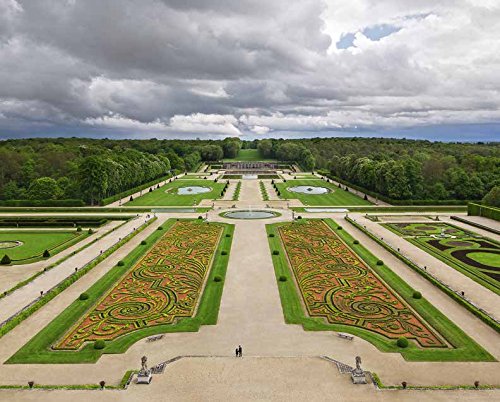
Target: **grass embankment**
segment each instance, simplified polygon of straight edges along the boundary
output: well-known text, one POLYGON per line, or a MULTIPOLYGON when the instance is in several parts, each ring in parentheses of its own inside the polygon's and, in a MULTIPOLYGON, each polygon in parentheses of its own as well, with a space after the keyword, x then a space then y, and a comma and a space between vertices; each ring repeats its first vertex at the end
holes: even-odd
POLYGON ((144 195, 126 203, 126 206, 189 206, 198 205, 202 199, 218 199, 225 184, 219 181, 216 183, 212 180, 197 179, 189 180, 182 180, 178 179, 159 188, 151 192, 144 193, 144 195), (191 186, 198 186, 211 188, 209 192, 197 194, 193 194, 179 195, 177 190, 181 187, 189 187, 191 186))
POLYGON ((46 249, 52 257, 53 256, 84 239, 89 235, 87 231, 76 232, 76 230, 54 231, 47 230, 31 231, 20 231, 11 230, 0 232, 0 242, 17 241, 22 242, 22 245, 9 248, 0 248, 0 259, 5 254, 9 255, 13 265, 20 264, 26 264, 35 262, 44 259, 43 254, 46 249))
POLYGON ((247 161, 261 161, 266 162, 275 161, 277 160, 267 158, 263 158, 260 153, 257 149, 241 149, 238 154, 235 158, 226 158, 225 157, 224 162, 247 161))
POLYGON ((296 180, 288 180, 283 183, 276 183, 277 186, 280 192, 280 198, 287 199, 298 199, 305 205, 315 205, 342 206, 371 205, 370 202, 363 199, 330 183, 319 179, 315 180, 310 179, 296 180), (311 186, 328 188, 330 191, 324 194, 308 194, 289 191, 288 188, 297 186, 311 186))
MULTIPOLYGON (((377 265, 378 259, 361 244, 354 244, 354 238, 343 230, 337 230, 338 225, 331 219, 324 220, 346 245, 352 249, 372 270, 380 278, 397 294, 405 300, 420 316, 453 347, 447 348, 421 348, 411 341, 407 348, 403 349, 396 345, 396 340, 392 340, 364 329, 353 326, 330 324, 320 318, 313 318, 305 314, 300 294, 293 279, 294 275, 288 264, 285 251, 282 245, 277 227, 288 223, 281 223, 266 225, 269 243, 271 250, 280 250, 278 255, 272 255, 285 321, 290 324, 301 324, 305 330, 316 331, 337 331, 350 333, 360 337, 371 343, 383 352, 400 353, 406 360, 413 361, 495 361, 494 357, 473 340, 429 302, 425 299, 425 295, 420 299, 413 299, 414 289, 405 282, 385 265, 377 265), (280 276, 288 277, 288 281, 279 281, 280 276), (268 236, 274 233, 274 237, 268 236)), ((293 223, 297 225, 305 223, 305 219, 293 223)))
MULTIPOLYGON (((224 228, 221 239, 218 245, 202 296, 195 317, 180 319, 174 324, 157 325, 138 330, 120 337, 113 341, 106 342, 105 348, 101 350, 94 349, 93 343, 88 343, 78 351, 51 350, 51 346, 67 332, 72 325, 126 274, 152 246, 144 245, 139 245, 123 259, 124 265, 114 267, 85 292, 90 297, 84 301, 77 299, 10 358, 7 362, 19 364, 30 363, 95 363, 103 353, 123 353, 132 345, 140 339, 157 334, 173 332, 196 332, 201 325, 215 325, 217 322, 224 281, 228 262, 234 229, 234 225, 222 224, 224 228), (220 282, 213 281, 216 276, 221 278, 220 282), (221 254, 222 250, 228 251, 226 255, 221 254)), ((163 225, 163 230, 157 230, 145 240, 148 245, 156 243, 171 226, 175 223, 176 219, 170 219, 163 225)), ((198 224, 206 224, 201 219, 198 224)))

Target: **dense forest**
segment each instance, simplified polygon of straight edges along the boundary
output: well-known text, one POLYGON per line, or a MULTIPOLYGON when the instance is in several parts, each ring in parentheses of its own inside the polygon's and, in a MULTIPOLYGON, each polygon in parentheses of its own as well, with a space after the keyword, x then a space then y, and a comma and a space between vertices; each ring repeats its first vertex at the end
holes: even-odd
POLYGON ((275 157, 281 160, 296 161, 306 170, 314 168, 327 171, 333 177, 357 186, 371 193, 380 195, 389 200, 420 200, 425 201, 448 200, 480 200, 491 192, 487 200, 489 204, 493 203, 494 188, 500 185, 500 143, 447 143, 398 139, 358 138, 316 138, 308 140, 264 140, 259 142, 258 147, 263 155, 275 157))
POLYGON ((33 201, 82 200, 89 205, 95 205, 110 197, 178 172, 195 170, 202 161, 217 161, 223 158, 234 158, 241 148, 257 148, 263 157, 299 164, 304 170, 323 170, 333 177, 390 200, 481 200, 484 196, 490 205, 497 203, 500 183, 500 143, 446 143, 397 139, 359 138, 319 138, 294 140, 272 139, 245 141, 235 138, 220 140, 98 140, 74 138, 34 139, 0 141, 0 200, 29 200, 33 201))
MULTIPOLYGON (((213 161, 236 156, 241 146, 240 140, 210 141, 196 140, 192 141, 126 140, 115 141, 111 140, 69 139, 39 139, 9 140, 0 142, 0 200, 14 200, 52 201, 46 205, 58 205, 53 201, 62 200, 81 200, 90 205, 100 204, 104 199, 141 185, 172 174, 195 169, 202 160, 213 161)), ((11 202, 6 205, 29 205, 29 203, 15 203, 11 202)), ((79 204, 67 203, 64 205, 75 205, 79 204)))

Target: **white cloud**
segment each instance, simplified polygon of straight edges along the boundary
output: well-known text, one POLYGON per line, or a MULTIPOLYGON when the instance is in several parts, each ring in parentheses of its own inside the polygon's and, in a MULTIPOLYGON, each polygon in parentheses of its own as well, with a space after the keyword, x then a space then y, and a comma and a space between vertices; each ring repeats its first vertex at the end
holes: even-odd
POLYGON ((279 131, 302 133, 356 127, 408 127, 433 124, 500 123, 500 11, 500 2, 493 0, 419 0, 314 0, 303 2, 252 0, 208 0, 201 2, 109 0, 104 4, 98 0, 77 0, 64 2, 0 0, 0 113, 3 117, 0 128, 3 132, 18 125, 28 132, 39 125, 58 127, 77 126, 160 132, 170 135, 186 133, 225 135, 259 134, 264 135, 279 131), (368 28, 384 24, 398 28, 378 41, 362 33, 368 28), (347 49, 336 49, 336 42, 347 33, 355 35, 353 46, 347 49))
POLYGON ((181 132, 203 133, 212 134, 218 134, 230 136, 238 136, 242 134, 236 126, 238 121, 233 115, 218 115, 212 114, 210 115, 197 113, 190 115, 176 115, 170 119, 170 126, 171 130, 181 132))

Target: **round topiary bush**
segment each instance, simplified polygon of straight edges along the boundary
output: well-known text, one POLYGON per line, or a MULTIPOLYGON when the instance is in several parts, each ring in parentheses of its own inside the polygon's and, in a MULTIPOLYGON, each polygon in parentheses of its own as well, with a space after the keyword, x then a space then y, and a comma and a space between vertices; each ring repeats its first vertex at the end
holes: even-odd
POLYGON ((88 234, 90 235, 94 233, 93 229, 91 228, 88 229, 88 234))
POLYGON ((298 219, 302 219, 302 216, 299 215, 297 218, 298 219))
POLYGON ((228 254, 227 251, 223 250, 222 252, 221 250, 221 255, 227 255, 228 254))
POLYGON ((382 260, 378 260, 376 263, 376 265, 380 266, 384 265, 384 262, 382 260))
POLYGON ((215 276, 214 278, 214 282, 221 282, 222 280, 223 279, 219 276, 215 276))
POLYGON ((403 336, 404 337, 400 337, 397 341, 397 346, 401 348, 405 348, 408 347, 409 343, 408 339, 407 338, 403 336))
POLYGON ((285 282, 287 281, 287 277, 283 275, 282 274, 279 278, 280 283, 281 282, 285 282))
POLYGON ((421 299, 422 297, 422 296, 421 292, 417 291, 414 291, 413 294, 413 298, 416 299, 421 299))
POLYGON ((337 229, 338 230, 342 230, 342 226, 338 226, 337 229))
POLYGON ((269 237, 273 238, 271 237, 275 237, 275 234, 274 233, 270 233, 269 236, 269 237))
POLYGON ((159 230, 160 230, 160 231, 164 229, 162 228, 164 227, 160 226, 156 229, 159 230))
POLYGON ((82 293, 81 295, 80 293, 79 300, 83 300, 81 301, 89 299, 89 295, 86 293, 82 293))
POLYGON ((125 265, 124 261, 120 260, 117 264, 119 266, 124 266, 125 265))
POLYGON ((357 244, 355 245, 359 244, 359 241, 357 240, 355 240, 354 239, 353 244, 357 244))
POLYGON ((278 250, 274 250, 273 253, 273 255, 279 255, 279 251, 278 250))
POLYGON ((81 232, 82 230, 82 229, 79 225, 76 230, 77 232, 81 232))
POLYGON ((103 340, 98 340, 94 342, 94 349, 100 350, 105 348, 105 341, 103 340))
POLYGON ((198 219, 201 220, 204 218, 200 215, 199 217, 198 215, 198 219))
POLYGON ((231 237, 231 236, 229 233, 224 236, 227 238, 231 237))

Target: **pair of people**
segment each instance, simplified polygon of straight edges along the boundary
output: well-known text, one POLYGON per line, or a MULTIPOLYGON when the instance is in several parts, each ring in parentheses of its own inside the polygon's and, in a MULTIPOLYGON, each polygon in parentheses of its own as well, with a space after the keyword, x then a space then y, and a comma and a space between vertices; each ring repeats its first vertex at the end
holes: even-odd
POLYGON ((236 357, 242 357, 242 348, 240 344, 235 350, 236 357))

